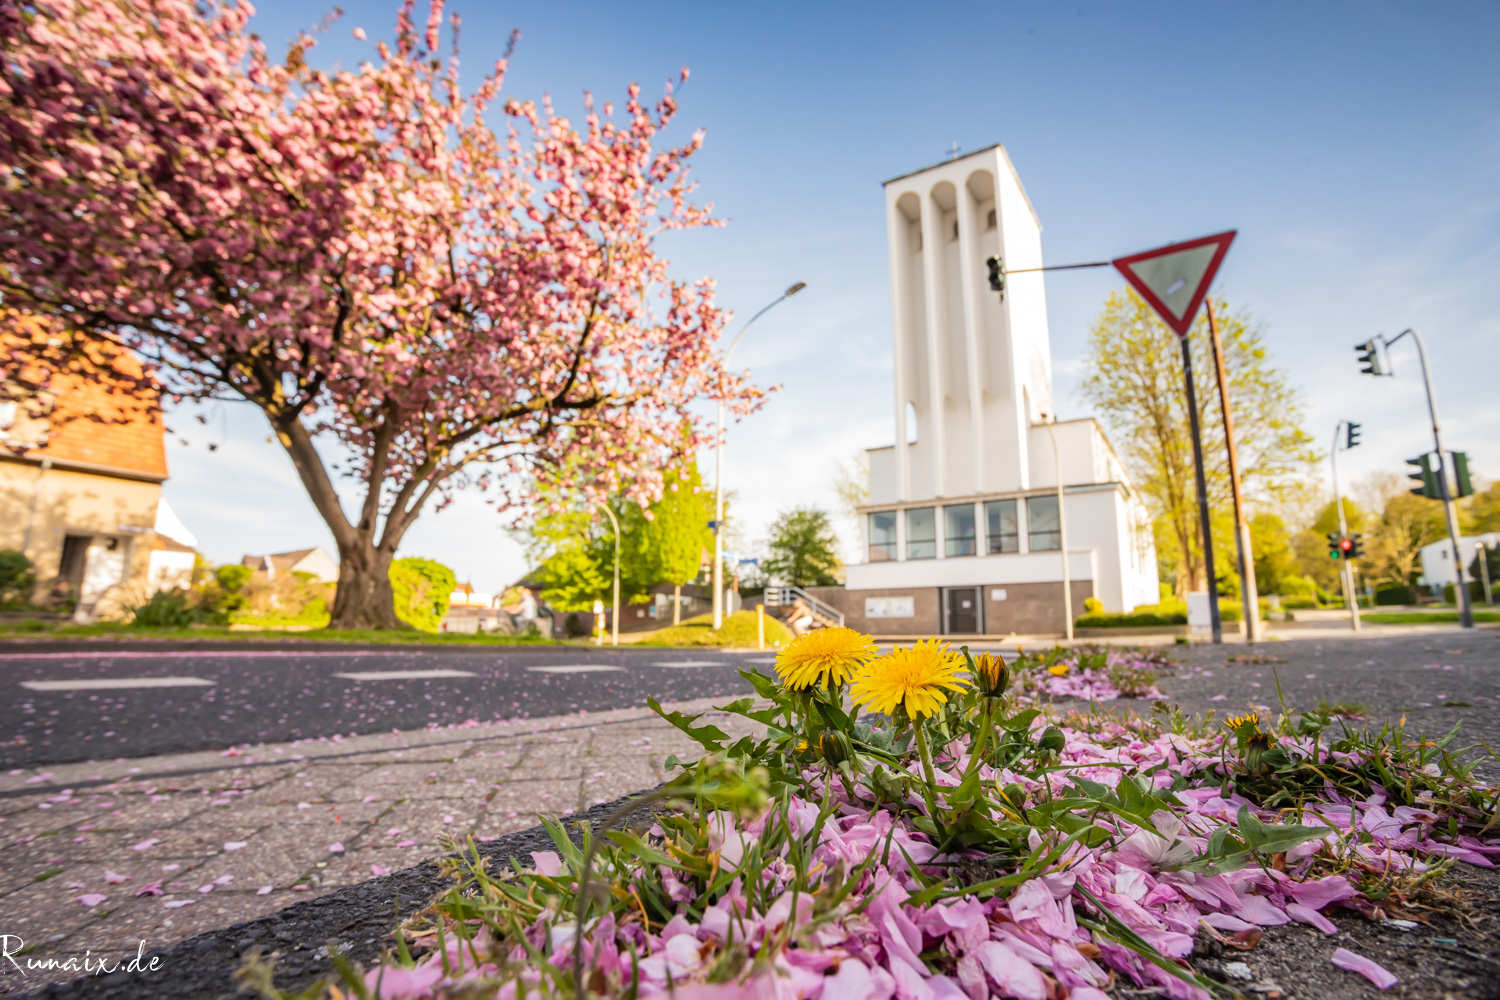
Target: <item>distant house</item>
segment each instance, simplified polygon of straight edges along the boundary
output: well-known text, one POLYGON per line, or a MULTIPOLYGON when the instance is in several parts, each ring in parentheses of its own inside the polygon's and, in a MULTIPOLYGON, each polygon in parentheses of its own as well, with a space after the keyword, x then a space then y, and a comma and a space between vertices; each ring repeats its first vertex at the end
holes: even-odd
POLYGON ((148 589, 152 591, 186 589, 191 586, 193 570, 197 559, 197 538, 178 517, 164 498, 158 504, 155 522, 155 533, 150 554, 147 579, 148 589))
POLYGON ((308 573, 323 583, 336 583, 338 579, 338 562, 320 547, 264 555, 247 555, 242 558, 242 564, 259 573, 264 573, 267 580, 273 580, 279 575, 294 573, 308 573))
POLYGON ((478 592, 468 583, 459 585, 450 595, 448 610, 439 627, 441 632, 464 633, 477 633, 495 630, 501 614, 496 609, 491 595, 478 592))
MULTIPOLYGON (((1440 595, 1444 587, 1456 583, 1456 574, 1450 541, 1445 538, 1439 541, 1431 543, 1421 549, 1421 573, 1417 583, 1430 588, 1440 595)), ((1476 579, 1468 569, 1474 561, 1480 544, 1492 550, 1500 546, 1500 532, 1492 532, 1473 536, 1460 536, 1459 549, 1467 580, 1471 582, 1476 579)))
MULTIPOLYGON (((125 605, 146 595, 162 485, 168 475, 162 422, 154 400, 132 400, 106 386, 64 373, 53 376, 49 390, 40 397, 0 394, 0 547, 23 552, 33 565, 37 583, 31 599, 73 609, 77 620, 121 616, 125 605)), ((119 375, 138 379, 142 369, 132 354, 122 352, 109 363, 119 375)), ((11 315, 0 330, 0 346, 28 333, 17 328, 36 321, 11 315)))

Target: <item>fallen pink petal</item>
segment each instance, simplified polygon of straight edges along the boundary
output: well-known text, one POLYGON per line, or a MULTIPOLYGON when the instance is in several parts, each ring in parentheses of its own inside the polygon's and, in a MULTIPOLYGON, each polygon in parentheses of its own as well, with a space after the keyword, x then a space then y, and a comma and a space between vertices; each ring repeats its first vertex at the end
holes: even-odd
POLYGON ((107 900, 107 895, 92 893, 88 893, 75 897, 75 900, 86 907, 93 907, 107 900))
POLYGON ((1339 968, 1358 973, 1366 978, 1379 989, 1387 989, 1399 982, 1399 978, 1375 962, 1363 956, 1340 947, 1335 950, 1331 958, 1332 963, 1339 968))

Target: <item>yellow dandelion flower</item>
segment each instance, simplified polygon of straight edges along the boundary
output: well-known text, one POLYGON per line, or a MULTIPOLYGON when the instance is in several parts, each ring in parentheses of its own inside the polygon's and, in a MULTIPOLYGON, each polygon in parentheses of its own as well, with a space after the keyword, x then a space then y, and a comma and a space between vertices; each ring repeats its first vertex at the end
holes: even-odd
POLYGON ((1055 664, 1047 668, 1050 673, 1055 676, 1060 677, 1066 676, 1069 672, 1069 664, 1055 664))
POLYGON ((962 657, 951 652, 946 643, 933 639, 921 640, 909 650, 896 646, 891 653, 865 664, 854 677, 851 692, 853 703, 878 713, 890 714, 903 705, 909 717, 918 718, 934 714, 947 700, 946 691, 960 692, 970 682, 957 675, 964 662, 962 657))
POLYGON ((827 690, 846 683, 854 670, 878 654, 878 650, 871 637, 844 626, 812 630, 797 638, 779 653, 775 665, 776 672, 787 687, 796 690, 821 686, 827 690))

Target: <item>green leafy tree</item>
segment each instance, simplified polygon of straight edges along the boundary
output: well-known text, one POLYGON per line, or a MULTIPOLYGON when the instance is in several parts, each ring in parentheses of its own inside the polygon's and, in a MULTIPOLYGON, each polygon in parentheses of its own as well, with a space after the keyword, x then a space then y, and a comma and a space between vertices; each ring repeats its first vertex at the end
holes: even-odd
MULTIPOLYGON (((1080 394, 1095 407, 1122 451, 1129 472, 1153 513, 1158 553, 1173 569, 1178 593, 1206 586, 1205 565, 1200 545, 1189 419, 1178 339, 1132 290, 1112 293, 1090 331, 1084 368, 1091 373, 1080 386, 1080 394)), ((1271 362, 1262 331, 1246 312, 1232 312, 1226 302, 1216 298, 1230 401, 1233 412, 1243 487, 1248 501, 1269 505, 1303 488, 1308 467, 1318 457, 1304 428, 1300 401, 1281 370, 1271 362)), ((1215 512, 1232 510, 1224 435, 1206 317, 1201 315, 1190 332, 1210 503, 1215 512)), ((1216 565, 1233 566, 1234 543, 1229 521, 1219 516, 1212 532, 1216 565)))
POLYGON ((703 486, 695 460, 675 473, 667 473, 662 499, 650 507, 639 536, 638 561, 651 569, 647 575, 655 577, 647 586, 668 582, 674 586, 673 624, 680 623, 681 587, 697 577, 706 552, 712 550, 713 536, 708 524, 714 514, 713 493, 703 486))
POLYGON ((1296 557, 1292 547, 1291 535, 1281 517, 1269 512, 1262 512, 1253 517, 1250 523, 1257 587, 1264 594, 1284 594, 1286 585, 1299 575, 1296 557))
POLYGON ((1464 522, 1463 529, 1466 534, 1500 532, 1500 479, 1478 492, 1462 503, 1460 507, 1464 522))
POLYGON ((450 599, 456 585, 456 576, 450 568, 433 560, 416 557, 407 557, 392 561, 389 576, 395 598, 395 609, 397 617, 411 627, 428 632, 436 632, 449 607, 450 599))
POLYGON ((842 575, 842 565, 837 555, 838 540, 827 512, 819 509, 799 507, 782 513, 771 527, 767 544, 768 556, 762 566, 768 578, 797 587, 837 585, 842 575))

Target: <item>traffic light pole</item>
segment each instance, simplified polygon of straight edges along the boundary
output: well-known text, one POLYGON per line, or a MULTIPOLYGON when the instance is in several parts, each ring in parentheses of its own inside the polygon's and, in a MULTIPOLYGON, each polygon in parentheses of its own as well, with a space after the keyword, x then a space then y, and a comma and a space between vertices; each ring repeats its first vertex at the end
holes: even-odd
POLYGON ((1439 423, 1424 343, 1419 333, 1413 328, 1409 328, 1395 337, 1383 342, 1387 348, 1408 334, 1412 336, 1417 345, 1429 407, 1438 466, 1438 476, 1457 581, 1455 587, 1459 601, 1461 626, 1470 629, 1474 627, 1473 612, 1459 544, 1459 534, 1456 507, 1449 484, 1444 458, 1445 453, 1441 441, 1439 423))
MULTIPOLYGON (((1346 605, 1350 609, 1352 630, 1357 633, 1361 631, 1361 622, 1350 560, 1347 553, 1341 550, 1341 564, 1340 577, 1346 605)), ((1339 449, 1339 442, 1346 422, 1341 420, 1336 426, 1334 439, 1330 453, 1330 459, 1334 492, 1334 505, 1337 512, 1340 536, 1341 540, 1348 537, 1346 519, 1340 490, 1336 457, 1339 449)))
POLYGON ((1224 426, 1236 527, 1236 544, 1247 642, 1253 644, 1262 640, 1257 585, 1249 525, 1242 499, 1239 469, 1221 340, 1212 296, 1206 296, 1205 300, 1224 426))
POLYGON ((1219 608, 1214 565, 1210 515, 1204 466, 1199 413, 1194 382, 1189 336, 1180 336, 1192 442, 1194 457, 1197 494, 1210 615, 1213 644, 1222 644, 1222 625, 1219 608))

